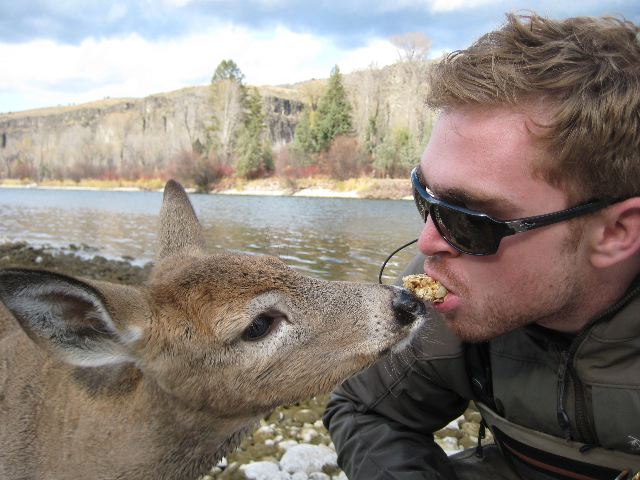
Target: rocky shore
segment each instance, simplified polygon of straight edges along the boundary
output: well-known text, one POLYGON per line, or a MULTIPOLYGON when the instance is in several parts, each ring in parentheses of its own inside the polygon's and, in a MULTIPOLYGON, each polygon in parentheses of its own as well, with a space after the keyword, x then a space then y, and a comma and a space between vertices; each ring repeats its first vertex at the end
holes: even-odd
MULTIPOLYGON (((324 396, 312 398, 304 402, 278 408, 262 421, 260 427, 250 436, 246 438, 238 449, 217 465, 213 466, 209 474, 198 480, 226 479, 236 480, 343 480, 347 477, 338 467, 336 453, 330 438, 320 419, 328 397, 324 396)), ((63 249, 30 246, 24 243, 0 243, 0 268, 19 267, 46 269, 76 276, 129 284, 140 284, 147 278, 151 265, 138 266, 132 263, 134 259, 127 258, 112 260, 99 256, 89 247, 72 245, 63 249)), ((436 434, 436 440, 449 454, 477 445, 480 414, 472 407, 436 434)))

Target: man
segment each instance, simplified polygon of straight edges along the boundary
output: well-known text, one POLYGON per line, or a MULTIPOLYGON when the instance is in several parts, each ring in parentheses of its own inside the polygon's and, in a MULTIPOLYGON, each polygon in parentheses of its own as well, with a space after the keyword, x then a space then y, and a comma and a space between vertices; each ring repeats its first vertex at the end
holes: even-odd
POLYGON ((334 392, 323 418, 338 451, 340 464, 350 479, 514 479, 518 478, 631 479, 640 469, 640 224, 640 32, 634 24, 613 18, 578 18, 554 21, 536 16, 508 16, 504 27, 483 37, 466 50, 453 53, 432 68, 430 105, 441 112, 419 166, 411 175, 417 207, 425 222, 417 244, 422 256, 411 273, 423 271, 443 284, 449 291, 425 333, 413 340, 413 358, 395 354, 347 381, 334 392), (448 458, 433 440, 433 433, 463 413, 470 400, 475 400, 497 443, 448 458))

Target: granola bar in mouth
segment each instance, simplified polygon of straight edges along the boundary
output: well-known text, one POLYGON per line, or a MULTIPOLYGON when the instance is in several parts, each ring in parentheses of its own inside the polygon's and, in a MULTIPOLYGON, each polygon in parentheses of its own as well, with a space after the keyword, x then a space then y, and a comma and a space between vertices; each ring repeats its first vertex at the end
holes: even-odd
POLYGON ((423 300, 435 303, 439 303, 443 302, 447 292, 446 288, 437 281, 425 274, 416 274, 403 277, 403 287, 413 292, 417 296, 423 300))

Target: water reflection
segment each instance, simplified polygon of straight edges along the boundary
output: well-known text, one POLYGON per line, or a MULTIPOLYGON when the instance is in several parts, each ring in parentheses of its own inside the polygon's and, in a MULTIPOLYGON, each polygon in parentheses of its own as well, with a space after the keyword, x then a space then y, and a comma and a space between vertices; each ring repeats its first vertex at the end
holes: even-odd
MULTIPOLYGON (((388 254, 398 246, 417 236, 421 226, 412 202, 370 200, 208 195, 191 195, 192 202, 204 228, 208 246, 212 251, 224 249, 255 255, 264 254, 277 255, 298 270, 319 278, 361 281, 377 281, 378 268, 388 254)), ((113 257, 129 256, 142 261, 151 261, 155 247, 156 223, 162 195, 156 192, 115 192, 27 189, 0 189, 0 241, 19 241, 63 247, 73 244, 95 246, 101 255, 113 257)), ((406 251, 389 264, 385 278, 391 281, 413 253, 406 251)))

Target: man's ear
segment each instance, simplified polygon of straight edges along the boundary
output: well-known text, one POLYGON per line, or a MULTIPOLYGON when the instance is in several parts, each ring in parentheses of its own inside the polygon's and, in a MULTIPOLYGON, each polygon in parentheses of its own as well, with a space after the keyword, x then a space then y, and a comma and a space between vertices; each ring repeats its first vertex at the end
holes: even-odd
POLYGON ((138 313, 141 306, 145 303, 140 293, 135 288, 104 283, 100 289, 74 278, 50 272, 33 270, 11 269, 0 271, 0 299, 16 318, 23 329, 34 342, 74 365, 91 367, 117 363, 135 361, 131 353, 130 345, 142 336, 143 327, 127 319, 113 317, 108 305, 114 305, 119 317, 128 316, 126 303, 133 307, 134 313, 138 313))
POLYGON ((606 268, 629 260, 640 252, 640 197, 634 197, 614 204, 608 207, 599 214, 591 244, 591 264, 597 268, 606 268))

